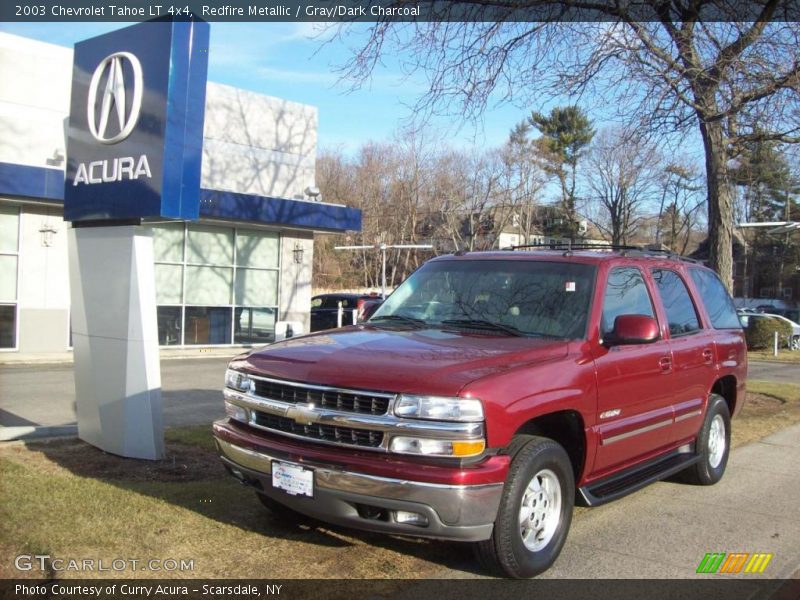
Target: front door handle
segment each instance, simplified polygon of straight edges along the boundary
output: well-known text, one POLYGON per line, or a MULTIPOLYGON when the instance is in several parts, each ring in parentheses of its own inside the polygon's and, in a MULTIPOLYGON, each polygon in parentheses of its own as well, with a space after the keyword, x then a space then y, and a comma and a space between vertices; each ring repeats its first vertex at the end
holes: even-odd
POLYGON ((667 372, 671 371, 672 367, 672 359, 669 357, 662 357, 659 361, 659 365, 662 371, 667 372))

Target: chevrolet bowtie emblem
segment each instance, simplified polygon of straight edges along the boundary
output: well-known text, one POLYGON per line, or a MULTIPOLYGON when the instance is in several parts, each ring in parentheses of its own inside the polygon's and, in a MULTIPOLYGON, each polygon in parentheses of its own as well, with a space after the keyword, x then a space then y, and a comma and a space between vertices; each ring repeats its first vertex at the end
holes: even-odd
POLYGON ((287 417, 294 420, 297 424, 304 425, 310 425, 319 421, 320 416, 314 409, 314 404, 300 403, 287 409, 286 416, 287 417))

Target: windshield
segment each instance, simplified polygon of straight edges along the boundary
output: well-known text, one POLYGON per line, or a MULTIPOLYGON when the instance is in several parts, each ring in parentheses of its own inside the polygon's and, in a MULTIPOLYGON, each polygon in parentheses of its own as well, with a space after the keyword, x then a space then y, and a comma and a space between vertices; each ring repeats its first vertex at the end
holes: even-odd
POLYGON ((449 327, 491 330, 503 335, 541 336, 563 338, 584 338, 595 271, 594 266, 574 263, 511 260, 446 260, 427 263, 404 281, 368 321, 372 324, 405 324, 420 327, 449 327))

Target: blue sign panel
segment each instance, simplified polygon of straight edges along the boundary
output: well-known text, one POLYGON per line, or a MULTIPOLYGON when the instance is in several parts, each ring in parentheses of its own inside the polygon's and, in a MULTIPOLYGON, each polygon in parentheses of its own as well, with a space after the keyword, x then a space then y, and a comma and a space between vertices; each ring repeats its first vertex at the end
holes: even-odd
POLYGON ((201 21, 150 21, 75 44, 64 202, 64 219, 75 222, 102 222, 168 218, 191 220, 198 218, 209 33, 209 25, 201 21))

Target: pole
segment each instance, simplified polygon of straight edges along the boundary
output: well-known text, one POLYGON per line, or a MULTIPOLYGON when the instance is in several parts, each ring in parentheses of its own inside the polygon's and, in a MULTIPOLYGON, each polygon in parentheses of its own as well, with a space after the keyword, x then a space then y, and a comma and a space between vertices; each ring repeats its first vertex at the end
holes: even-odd
POLYGON ((385 300, 386 294, 386 250, 387 248, 385 244, 381 244, 382 258, 382 287, 381 292, 382 296, 385 300))

